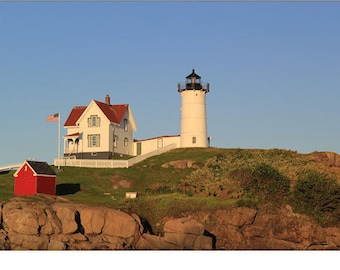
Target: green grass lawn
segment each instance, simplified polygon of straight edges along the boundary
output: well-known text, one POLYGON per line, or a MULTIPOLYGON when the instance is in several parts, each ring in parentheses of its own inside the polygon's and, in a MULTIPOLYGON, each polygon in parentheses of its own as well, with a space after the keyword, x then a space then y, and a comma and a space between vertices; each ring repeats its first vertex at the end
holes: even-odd
MULTIPOLYGON (((69 186, 71 190, 73 186, 80 184, 80 189, 78 192, 59 195, 62 197, 74 202, 95 205, 106 205, 116 207, 119 201, 125 199, 125 192, 132 191, 143 193, 154 185, 158 185, 174 187, 194 169, 189 168, 185 169, 164 168, 160 167, 163 163, 175 160, 190 159, 194 160, 196 165, 202 165, 206 159, 212 157, 222 150, 212 148, 203 149, 176 149, 164 154, 152 157, 129 168, 117 168, 113 169, 109 168, 104 169, 90 168, 66 167, 62 167, 58 170, 55 166, 54 168, 57 174, 57 185, 69 186), (130 183, 130 187, 120 188, 114 188, 115 182, 116 184, 123 180, 130 183)), ((16 171, 12 171, 0 175, 0 200, 4 201, 14 196, 14 179, 13 175, 16 171)))
POLYGON ((218 150, 211 148, 207 149, 177 149, 164 154, 152 157, 129 168, 102 169, 69 167, 62 167, 59 171, 55 168, 57 172, 57 184, 80 184, 80 191, 73 194, 63 195, 61 196, 75 202, 91 204, 108 205, 106 206, 117 207, 120 201, 125 198, 125 192, 132 191, 142 194, 156 186, 166 186, 173 189, 194 169, 190 168, 182 169, 166 168, 162 168, 161 165, 167 162, 176 160, 189 159, 194 160, 197 165, 202 165, 206 159, 215 155, 218 150), (130 183, 127 187, 121 188, 119 184, 121 181, 130 183))
MULTIPOLYGON (((272 150, 240 149, 200 148, 179 148, 160 155, 149 158, 129 168, 103 169, 92 168, 62 167, 59 171, 56 167, 57 177, 57 186, 62 184, 71 188, 76 185, 80 185, 80 190, 74 193, 62 194, 60 196, 71 201, 76 202, 94 205, 105 205, 113 207, 117 207, 120 201, 125 198, 125 192, 130 191, 134 191, 140 194, 145 194, 147 190, 153 189, 158 186, 165 187, 172 190, 176 190, 176 186, 194 170, 193 168, 178 169, 171 167, 162 169, 161 165, 170 161, 188 159, 194 160, 196 165, 202 166, 207 159, 220 155, 224 155, 225 160, 233 167, 241 167, 247 164, 263 162, 269 163, 294 180, 300 171, 310 168, 325 172, 330 169, 311 162, 307 155, 299 154, 293 151, 273 149, 272 150), (130 186, 120 187, 119 181, 128 182, 130 186)), ((14 196, 14 179, 13 175, 15 171, 10 171, 9 173, 0 175, 0 201, 6 200, 14 196)))
MULTIPOLYGON (((129 211, 134 211, 141 216, 146 218, 152 222, 156 222, 159 218, 171 215, 175 216, 185 212, 204 210, 210 210, 227 207, 232 204, 236 203, 237 199, 223 200, 212 197, 204 197, 196 195, 190 196, 184 194, 178 189, 178 185, 196 169, 193 168, 163 168, 162 164, 172 161, 188 159, 194 160, 196 165, 202 167, 209 158, 223 158, 223 165, 233 169, 260 163, 270 164, 293 181, 295 181, 299 173, 307 169, 313 169, 325 173, 331 174, 339 180, 339 172, 321 164, 314 162, 306 155, 287 150, 271 149, 272 150, 246 149, 191 148, 180 148, 152 157, 129 168, 104 169, 69 167, 54 168, 57 174, 57 195, 71 202, 92 205, 99 205, 123 209, 129 211), (125 193, 129 191, 137 192, 139 196, 136 200, 125 199, 125 193)), ((0 174, 0 201, 5 201, 14 196, 14 171, 4 174, 0 174)))
POLYGON ((7 172, 0 174, 0 201, 4 201, 14 196, 14 179, 13 174, 16 172, 14 171, 11 171, 7 172))

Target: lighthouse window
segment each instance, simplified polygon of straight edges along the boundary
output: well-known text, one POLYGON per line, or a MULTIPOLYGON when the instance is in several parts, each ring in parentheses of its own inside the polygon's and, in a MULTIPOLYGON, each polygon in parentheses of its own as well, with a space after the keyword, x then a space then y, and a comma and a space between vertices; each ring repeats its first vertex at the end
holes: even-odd
POLYGON ((192 143, 195 144, 196 144, 196 137, 192 137, 192 143))
POLYGON ((128 145, 128 138, 124 138, 124 146, 127 147, 128 145))

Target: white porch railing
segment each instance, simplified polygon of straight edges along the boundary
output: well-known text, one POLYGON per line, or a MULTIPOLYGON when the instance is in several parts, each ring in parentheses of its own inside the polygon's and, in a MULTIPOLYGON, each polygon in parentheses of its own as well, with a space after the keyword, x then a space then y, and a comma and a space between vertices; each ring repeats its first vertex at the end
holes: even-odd
POLYGON ((54 159, 54 166, 71 166, 76 167, 99 168, 127 168, 132 166, 150 157, 164 153, 173 149, 177 148, 177 144, 172 144, 143 155, 140 155, 130 159, 126 160, 110 160, 88 159, 77 159, 71 158, 73 159, 67 158, 54 159))

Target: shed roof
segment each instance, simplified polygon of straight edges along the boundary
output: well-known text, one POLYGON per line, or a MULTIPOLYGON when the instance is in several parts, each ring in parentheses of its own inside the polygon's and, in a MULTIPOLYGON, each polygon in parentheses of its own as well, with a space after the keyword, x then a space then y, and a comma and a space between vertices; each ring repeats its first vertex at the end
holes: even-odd
POLYGON ((26 161, 31 167, 35 172, 38 175, 56 175, 55 171, 49 166, 47 162, 35 161, 27 160, 29 161, 26 161))
POLYGON ((47 162, 38 161, 26 160, 27 161, 23 162, 19 169, 14 173, 15 178, 16 177, 21 169, 23 168, 25 164, 28 164, 34 173, 34 175, 48 175, 55 176, 56 174, 54 170, 49 166, 47 162))

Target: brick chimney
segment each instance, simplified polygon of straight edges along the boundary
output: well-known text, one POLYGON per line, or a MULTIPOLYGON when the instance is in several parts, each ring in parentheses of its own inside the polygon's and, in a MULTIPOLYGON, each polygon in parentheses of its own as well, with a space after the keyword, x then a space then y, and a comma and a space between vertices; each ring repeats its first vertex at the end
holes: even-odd
POLYGON ((105 104, 109 105, 110 107, 110 96, 107 94, 105 97, 105 104))

